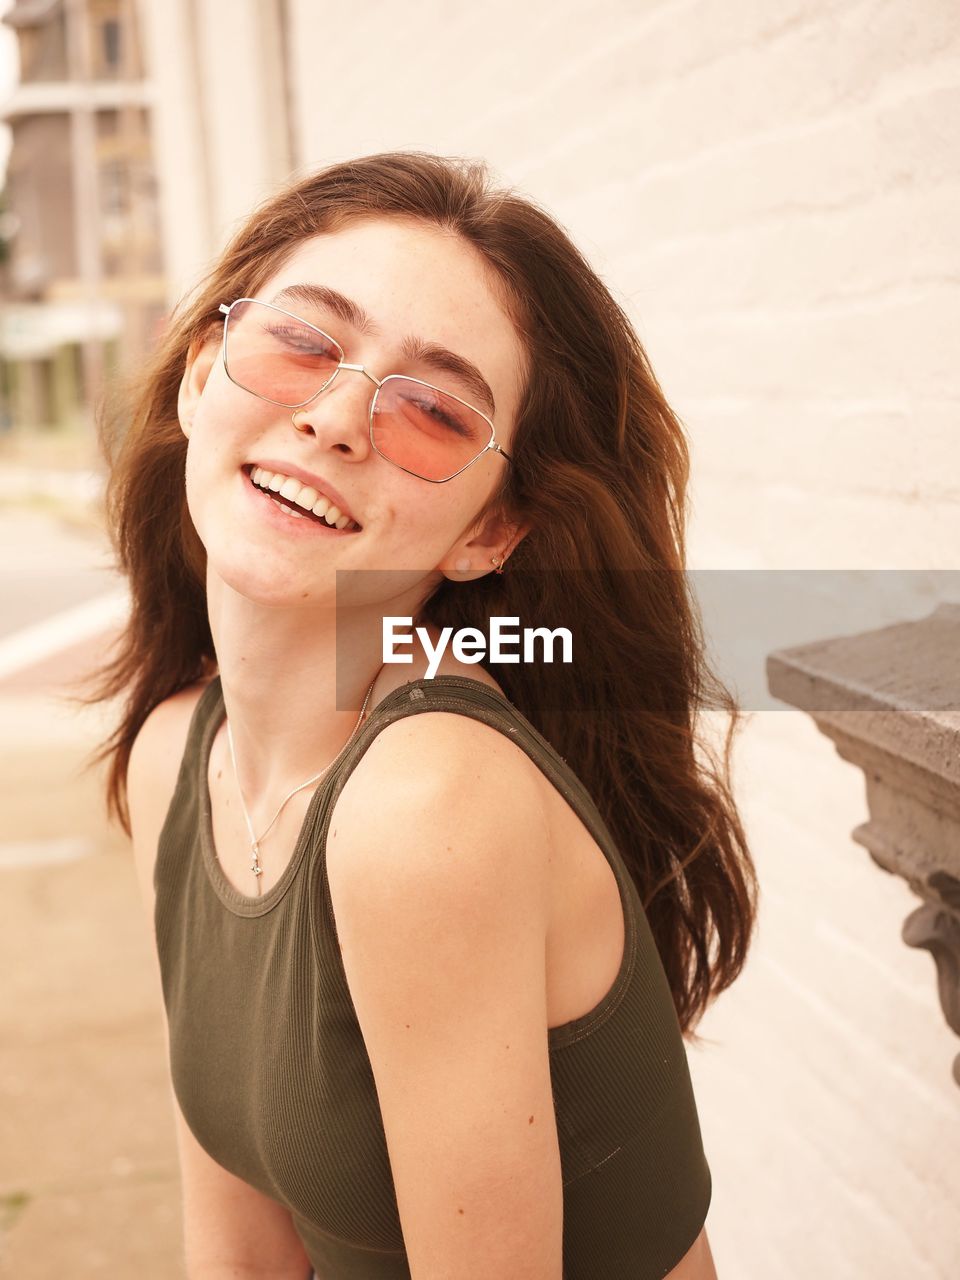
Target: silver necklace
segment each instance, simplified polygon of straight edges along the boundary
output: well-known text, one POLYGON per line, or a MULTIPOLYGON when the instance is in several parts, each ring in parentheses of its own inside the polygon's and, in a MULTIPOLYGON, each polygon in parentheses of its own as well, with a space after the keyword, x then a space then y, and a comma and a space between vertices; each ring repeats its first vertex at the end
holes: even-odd
POLYGON ((263 870, 259 860, 260 844, 274 825, 283 809, 292 797, 307 787, 321 779, 343 755, 362 723, 368 702, 383 665, 382 664, 369 687, 363 703, 357 723, 343 747, 334 759, 318 773, 292 789, 281 802, 273 817, 259 837, 256 836, 244 798, 237 768, 232 731, 228 718, 227 723, 227 735, 232 764, 242 809, 250 837, 252 862, 251 869, 257 878, 258 896, 261 892, 259 879, 263 870))

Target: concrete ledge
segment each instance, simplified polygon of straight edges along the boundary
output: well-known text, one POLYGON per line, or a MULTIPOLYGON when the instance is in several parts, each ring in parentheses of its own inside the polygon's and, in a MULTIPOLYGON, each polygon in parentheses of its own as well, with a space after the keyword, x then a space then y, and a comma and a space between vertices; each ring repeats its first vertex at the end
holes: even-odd
MULTIPOLYGON (((767 656, 768 689, 778 698, 809 713, 823 733, 830 737, 841 757, 863 769, 869 818, 851 833, 883 870, 903 877, 924 903, 906 919, 901 936, 908 945, 928 949, 936 962, 940 1003, 949 1026, 960 1036, 960 669, 960 604, 941 604, 929 617, 851 636, 837 637, 774 652, 767 656)), ((954 1080, 960 1085, 960 1053, 953 1063, 954 1080)))

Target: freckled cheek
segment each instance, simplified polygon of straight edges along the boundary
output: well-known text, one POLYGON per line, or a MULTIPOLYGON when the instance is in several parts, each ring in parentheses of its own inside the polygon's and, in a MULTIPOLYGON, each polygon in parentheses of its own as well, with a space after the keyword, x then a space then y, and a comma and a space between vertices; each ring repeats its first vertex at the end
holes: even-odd
POLYGON ((209 381, 195 416, 195 430, 204 436, 207 450, 227 456, 240 454, 245 458, 252 444, 256 441, 283 410, 272 407, 229 382, 213 386, 209 381))
POLYGON ((238 468, 241 460, 234 449, 208 429, 208 424, 203 430, 192 434, 188 444, 184 469, 184 482, 187 506, 192 522, 205 545, 222 524, 227 504, 236 502, 240 492, 233 493, 232 488, 237 485, 238 468))
POLYGON ((212 522, 206 515, 214 494, 214 488, 209 456, 195 447, 196 435, 191 440, 187 453, 184 478, 187 507, 192 521, 202 540, 206 543, 207 526, 212 522))
POLYGON ((425 548, 445 550, 447 545, 458 536, 462 523, 459 502, 447 500, 439 501, 437 495, 431 494, 428 499, 418 493, 414 493, 401 500, 391 500, 383 517, 383 527, 403 543, 425 548))
POLYGON ((210 492, 216 480, 222 476, 224 465, 222 445, 213 432, 203 428, 193 432, 188 444, 185 466, 185 481, 188 500, 192 511, 206 493, 210 492))
POLYGON ((383 558, 378 567, 387 568, 399 566, 422 573, 431 571, 446 553, 456 531, 449 512, 432 508, 406 495, 403 500, 393 499, 383 500, 375 505, 377 529, 376 540, 383 558))

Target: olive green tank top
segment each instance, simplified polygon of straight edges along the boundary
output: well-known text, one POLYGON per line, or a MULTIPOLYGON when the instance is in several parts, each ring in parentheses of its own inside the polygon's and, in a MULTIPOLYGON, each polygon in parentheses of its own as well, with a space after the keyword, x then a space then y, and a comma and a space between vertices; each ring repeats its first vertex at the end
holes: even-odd
POLYGON ((221 1165, 287 1208, 320 1280, 399 1280, 410 1277, 375 1082, 344 973, 326 874, 325 843, 332 808, 348 777, 379 731, 402 716, 440 710, 471 716, 504 733, 530 756, 577 813, 606 854, 619 884, 625 923, 623 962, 611 987, 591 1012, 546 1031, 562 1168, 564 1280, 661 1280, 690 1248, 704 1224, 712 1192, 683 1040, 671 994, 636 887, 595 805, 575 773, 527 719, 501 693, 465 676, 418 678, 392 691, 377 704, 312 797, 290 862, 278 881, 259 898, 241 894, 227 880, 214 852, 207 770, 212 740, 225 715, 220 678, 205 687, 195 707, 174 794, 160 837, 154 874, 156 939, 169 1029, 171 1081, 183 1115, 200 1144, 221 1165))

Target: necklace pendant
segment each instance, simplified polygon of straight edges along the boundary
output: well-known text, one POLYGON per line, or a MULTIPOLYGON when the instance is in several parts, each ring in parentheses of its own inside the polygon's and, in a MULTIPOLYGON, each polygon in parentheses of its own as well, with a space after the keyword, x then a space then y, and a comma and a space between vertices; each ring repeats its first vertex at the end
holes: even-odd
POLYGON ((252 870, 255 875, 259 877, 262 873, 262 868, 259 862, 259 845, 256 842, 252 847, 252 870))

